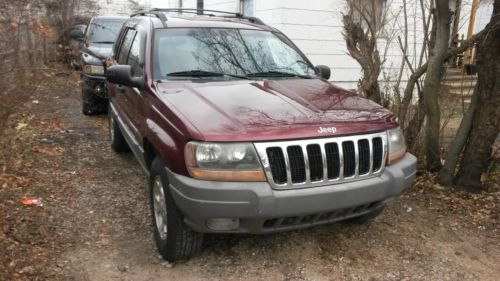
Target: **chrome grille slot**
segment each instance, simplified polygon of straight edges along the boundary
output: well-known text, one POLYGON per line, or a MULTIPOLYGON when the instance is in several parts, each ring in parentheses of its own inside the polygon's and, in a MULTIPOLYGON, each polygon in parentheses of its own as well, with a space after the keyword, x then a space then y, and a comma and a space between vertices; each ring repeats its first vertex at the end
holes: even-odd
POLYGON ((340 173, 340 159, 338 147, 337 143, 327 143, 325 146, 327 162, 328 166, 328 179, 334 179, 339 177, 340 173))
POLYGON ((369 172, 370 168, 370 150, 369 141, 366 139, 362 139, 358 141, 359 164, 359 175, 363 175, 369 172))
POLYGON ((260 142, 254 143, 264 168, 269 184, 276 189, 286 189, 310 187, 347 182, 377 176, 382 173, 385 166, 385 161, 387 154, 387 136, 385 132, 371 134, 328 138, 274 142, 260 142))
POLYGON ((342 143, 344 161, 343 172, 344 177, 350 177, 354 176, 355 172, 356 165, 355 154, 355 150, 354 145, 352 141, 346 141, 342 143))
POLYGON ((383 149, 383 146, 386 146, 386 140, 383 144, 382 138, 378 137, 380 138, 373 138, 372 141, 374 154, 373 152, 373 166, 372 170, 375 171, 379 170, 382 166, 385 159, 385 154, 381 151, 386 151, 386 149, 383 149))
POLYGON ((323 179, 323 159, 322 155, 321 148, 318 144, 313 144, 311 145, 307 145, 307 152, 309 163, 310 175, 310 179, 312 182, 319 181, 323 179))
POLYGON ((271 147, 267 149, 267 155, 269 159, 269 164, 270 162, 272 176, 276 184, 282 184, 287 182, 287 177, 286 166, 283 153, 280 147, 271 147))
POLYGON ((290 169, 291 177, 293 183, 302 183, 306 181, 306 172, 304 160, 304 155, 301 147, 299 146, 288 146, 287 149, 288 157, 290 165, 290 169))

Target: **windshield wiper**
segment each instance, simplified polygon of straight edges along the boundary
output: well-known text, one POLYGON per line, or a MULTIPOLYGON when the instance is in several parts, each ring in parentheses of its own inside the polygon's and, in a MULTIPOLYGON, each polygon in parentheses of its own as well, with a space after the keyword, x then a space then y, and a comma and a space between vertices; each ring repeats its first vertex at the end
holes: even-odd
POLYGON ((262 72, 258 72, 247 74, 248 77, 298 77, 306 79, 311 79, 312 77, 295 73, 284 72, 280 71, 264 71, 262 72))
POLYGON ((174 72, 166 74, 167 77, 220 77, 227 76, 235 78, 244 79, 249 79, 248 77, 240 75, 231 74, 215 72, 200 70, 190 70, 188 71, 184 71, 174 72))

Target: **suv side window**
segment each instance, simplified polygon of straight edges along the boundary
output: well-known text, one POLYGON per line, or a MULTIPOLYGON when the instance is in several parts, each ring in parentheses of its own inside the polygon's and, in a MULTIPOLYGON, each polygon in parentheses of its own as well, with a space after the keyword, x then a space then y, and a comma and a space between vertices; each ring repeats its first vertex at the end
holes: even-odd
POLYGON ((127 60, 130 49, 130 47, 131 43, 135 36, 136 32, 136 31, 132 29, 128 29, 126 34, 120 47, 119 52, 117 58, 117 62, 120 64, 127 64, 127 60))
POLYGON ((128 57, 127 64, 131 66, 132 70, 132 75, 135 76, 141 76, 143 71, 143 70, 140 59, 140 47, 141 43, 140 41, 140 37, 138 33, 137 32, 130 48, 129 56, 128 57))

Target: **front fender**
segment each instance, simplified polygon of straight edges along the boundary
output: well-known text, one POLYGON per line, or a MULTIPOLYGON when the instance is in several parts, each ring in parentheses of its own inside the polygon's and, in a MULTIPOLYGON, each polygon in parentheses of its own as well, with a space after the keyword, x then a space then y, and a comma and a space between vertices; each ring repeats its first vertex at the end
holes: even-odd
POLYGON ((188 175, 184 159, 184 151, 185 141, 180 141, 179 138, 174 136, 166 130, 164 124, 160 124, 155 120, 148 118, 146 121, 146 138, 153 146, 155 151, 164 161, 168 169, 174 171, 179 174, 188 175))

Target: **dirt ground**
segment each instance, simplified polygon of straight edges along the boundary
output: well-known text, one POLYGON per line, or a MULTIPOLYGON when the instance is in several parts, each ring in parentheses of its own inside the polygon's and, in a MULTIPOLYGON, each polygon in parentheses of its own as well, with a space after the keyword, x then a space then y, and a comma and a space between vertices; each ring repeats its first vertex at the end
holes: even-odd
POLYGON ((147 180, 131 154, 119 155, 112 152, 108 144, 106 117, 86 117, 81 114, 80 95, 77 74, 58 74, 43 85, 5 120, 0 139, 0 280, 250 280, 500 280, 500 189, 489 193, 469 194, 443 188, 435 184, 429 175, 421 174, 412 189, 398 200, 389 203, 384 213, 373 221, 363 225, 340 223, 297 231, 262 236, 246 235, 211 235, 206 237, 202 253, 193 259, 173 264, 165 263, 154 250, 146 191, 147 180), (42 206, 22 204, 23 198, 41 200, 42 206))

